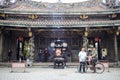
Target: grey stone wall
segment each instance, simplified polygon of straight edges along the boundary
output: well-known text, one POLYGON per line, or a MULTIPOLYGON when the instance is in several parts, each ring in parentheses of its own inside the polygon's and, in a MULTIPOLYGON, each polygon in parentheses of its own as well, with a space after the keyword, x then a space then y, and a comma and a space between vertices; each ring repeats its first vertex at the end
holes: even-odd
POLYGON ((3 49, 2 45, 3 39, 2 41, 3 37, 1 32, 0 34, 0 61, 2 61, 2 47, 3 49))

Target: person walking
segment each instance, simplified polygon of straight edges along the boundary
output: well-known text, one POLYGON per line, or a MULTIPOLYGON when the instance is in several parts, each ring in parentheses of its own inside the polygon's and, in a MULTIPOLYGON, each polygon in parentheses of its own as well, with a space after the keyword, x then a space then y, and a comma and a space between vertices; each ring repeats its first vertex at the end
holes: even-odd
POLYGON ((78 55, 79 56, 79 60, 80 64, 79 72, 81 72, 82 67, 83 68, 83 72, 85 72, 85 68, 87 55, 85 51, 85 48, 82 48, 78 55))

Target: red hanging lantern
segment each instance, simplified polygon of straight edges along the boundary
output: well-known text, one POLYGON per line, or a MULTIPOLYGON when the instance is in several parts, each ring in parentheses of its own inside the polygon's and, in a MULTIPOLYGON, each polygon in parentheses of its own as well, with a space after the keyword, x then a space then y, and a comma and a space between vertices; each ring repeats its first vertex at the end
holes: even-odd
POLYGON ((23 37, 21 36, 19 36, 18 39, 19 41, 23 41, 23 37))
POLYGON ((98 36, 97 38, 96 36, 95 41, 98 42, 99 40, 98 36))

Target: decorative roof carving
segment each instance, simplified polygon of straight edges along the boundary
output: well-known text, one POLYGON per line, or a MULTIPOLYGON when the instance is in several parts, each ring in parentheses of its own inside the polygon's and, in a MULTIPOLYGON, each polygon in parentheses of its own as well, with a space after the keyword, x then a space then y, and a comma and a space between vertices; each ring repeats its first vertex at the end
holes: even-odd
POLYGON ((5 8, 2 10, 15 11, 23 11, 38 12, 48 12, 52 13, 57 12, 65 12, 63 13, 68 12, 83 12, 87 11, 85 12, 90 11, 106 11, 106 8, 102 6, 104 5, 101 4, 101 0, 94 0, 82 2, 76 3, 51 3, 39 2, 24 0, 26 1, 19 1, 16 3, 17 5, 13 7, 8 9, 9 8, 5 8))

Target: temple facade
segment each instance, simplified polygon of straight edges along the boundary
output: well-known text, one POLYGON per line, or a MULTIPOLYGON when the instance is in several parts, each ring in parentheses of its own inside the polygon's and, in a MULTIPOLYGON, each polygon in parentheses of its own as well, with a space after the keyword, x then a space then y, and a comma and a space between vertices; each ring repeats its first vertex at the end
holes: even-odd
POLYGON ((5 0, 1 0, 0 11, 0 61, 7 61, 8 59, 8 52, 10 48, 12 51, 12 60, 19 60, 19 57, 22 52, 24 59, 27 59, 28 55, 35 61, 38 61, 39 57, 39 53, 40 49, 42 49, 44 54, 44 50, 47 48, 49 56, 48 57, 48 61, 50 61, 49 59, 54 52, 51 47, 51 43, 56 40, 61 40, 67 43, 66 55, 69 62, 73 62, 78 61, 78 54, 81 48, 85 47, 87 52, 88 51, 92 48, 96 46, 98 54, 98 59, 101 60, 105 58, 111 62, 118 61, 120 60, 120 34, 119 36, 120 30, 120 1, 118 0, 91 0, 83 2, 75 3, 64 3, 60 2, 54 3, 41 2, 37 2, 29 0, 15 0, 14 4, 13 2, 8 2, 5 0))

